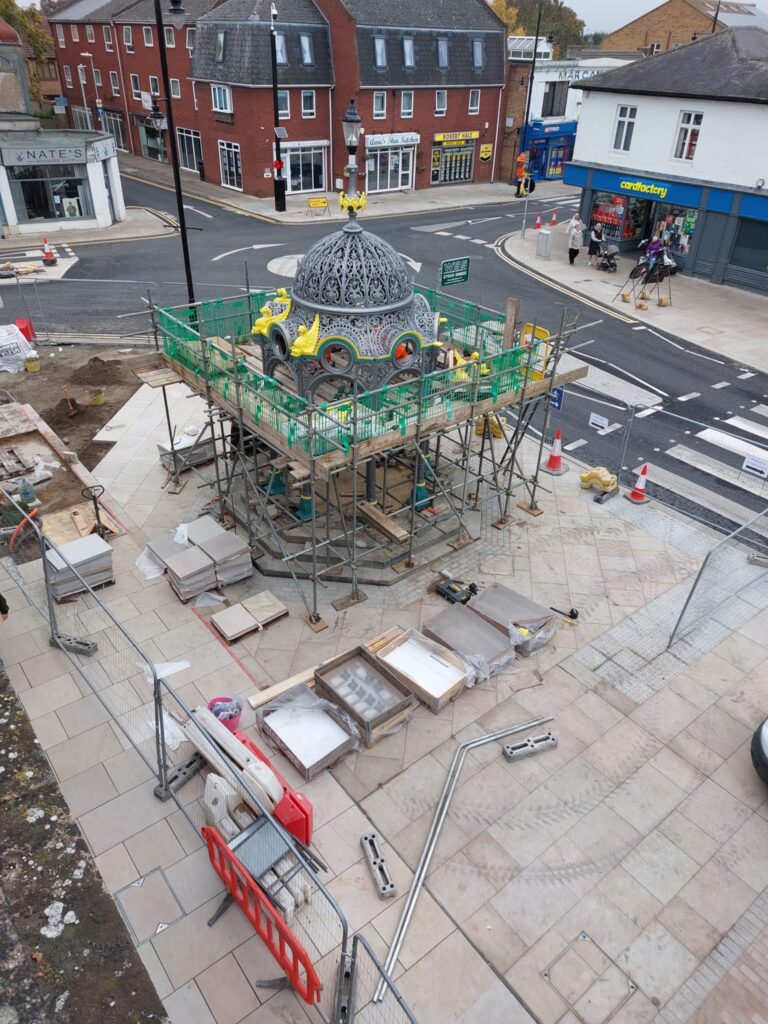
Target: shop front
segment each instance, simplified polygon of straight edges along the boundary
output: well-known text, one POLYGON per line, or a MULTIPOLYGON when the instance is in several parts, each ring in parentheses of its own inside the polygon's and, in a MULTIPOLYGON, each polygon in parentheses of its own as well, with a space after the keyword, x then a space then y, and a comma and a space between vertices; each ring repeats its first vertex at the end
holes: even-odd
POLYGON ((529 173, 534 179, 562 180, 566 163, 572 158, 577 126, 576 120, 552 122, 548 120, 537 119, 530 122, 523 133, 522 148, 529 153, 529 173))
POLYGON ((166 125, 164 118, 160 123, 155 116, 151 115, 135 115, 136 124, 138 129, 142 156, 162 162, 168 162, 164 138, 166 125))
POLYGON ((282 143, 282 156, 285 162, 285 173, 287 181, 287 193, 293 194, 326 190, 326 175, 327 153, 329 144, 328 140, 316 140, 312 141, 287 141, 282 143))
POLYGON ((414 174, 416 159, 416 148, 420 140, 420 133, 371 134, 365 135, 366 189, 368 193, 408 190, 414 188, 414 174))
POLYGON ((603 224, 605 240, 618 245, 621 251, 634 254, 643 240, 659 238, 667 245, 681 271, 715 281, 768 292, 768 198, 762 189, 739 190, 727 185, 704 186, 690 181, 655 178, 644 173, 626 170, 615 172, 582 164, 569 163, 565 169, 564 182, 582 188, 580 215, 586 225, 603 224))
POLYGON ((476 146, 480 135, 479 131, 437 133, 433 136, 431 168, 431 185, 467 182, 473 181, 476 146))
POLYGON ((64 228, 107 226, 126 217, 116 156, 117 148, 113 136, 94 132, 62 131, 7 132, 0 132, 0 195, 5 219, 4 234, 45 233, 64 228))

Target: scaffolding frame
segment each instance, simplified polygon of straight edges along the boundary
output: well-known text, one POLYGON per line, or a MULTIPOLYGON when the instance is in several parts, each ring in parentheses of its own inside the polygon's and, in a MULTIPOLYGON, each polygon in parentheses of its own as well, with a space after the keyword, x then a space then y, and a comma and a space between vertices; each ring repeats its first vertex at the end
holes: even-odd
MULTIPOLYGON (((189 467, 212 492, 211 505, 219 519, 230 517, 246 534, 260 573, 292 578, 311 624, 322 628, 318 592, 329 583, 349 583, 349 595, 333 603, 337 610, 367 599, 360 585, 387 585, 418 569, 426 551, 439 558, 479 538, 482 519, 489 507, 498 506, 497 529, 513 523, 509 504, 518 490, 528 494, 527 512, 535 509, 544 436, 531 474, 524 473, 519 451, 539 403, 549 403, 551 389, 585 376, 586 367, 557 374, 559 357, 577 324, 563 318, 554 338, 539 339, 536 325, 528 325, 505 343, 503 314, 420 287, 446 326, 443 339, 446 351, 471 350, 477 357, 445 366, 423 377, 371 391, 354 390, 345 396, 312 404, 260 370, 249 344, 252 323, 273 293, 248 288, 245 294, 173 307, 150 306, 155 344, 172 376, 162 387, 179 380, 188 384, 205 402, 206 428, 214 442, 214 472, 212 481, 195 466, 189 467), (374 525, 359 512, 360 494, 383 515, 383 524, 374 525), (516 413, 513 428, 506 424, 501 412, 516 413)), ((169 436, 174 434, 168 404, 164 397, 169 436)), ((174 459, 174 481, 182 468, 174 459)))

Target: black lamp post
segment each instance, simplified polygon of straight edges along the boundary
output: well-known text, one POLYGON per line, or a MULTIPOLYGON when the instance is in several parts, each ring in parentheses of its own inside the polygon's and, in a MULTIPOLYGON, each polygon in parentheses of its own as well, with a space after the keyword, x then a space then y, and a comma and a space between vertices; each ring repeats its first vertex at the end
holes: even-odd
MULTIPOLYGON (((348 154, 348 164, 346 169, 349 177, 348 194, 350 199, 354 198, 357 188, 357 163, 356 156, 362 131, 362 120, 356 108, 355 98, 351 98, 348 108, 342 119, 342 124, 345 144, 348 154)), ((356 223, 356 209, 354 205, 350 205, 348 211, 350 221, 348 227, 356 223)))
POLYGON ((270 12, 271 23, 270 36, 273 107, 275 138, 274 183, 274 199, 276 212, 286 212, 286 193, 287 183, 284 174, 284 165, 281 149, 281 137, 278 96, 277 57, 276 27, 278 14, 276 6, 272 2, 270 12))
MULTIPOLYGON (((157 103, 153 104, 152 118, 162 132, 163 126, 167 127, 170 158, 173 172, 176 203, 188 299, 189 304, 195 304, 195 298, 182 190, 177 142, 174 123, 164 27, 160 0, 154 0, 155 22, 157 30, 163 92, 165 97, 166 117, 162 118, 157 103)), ((180 0, 170 0, 169 21, 173 27, 179 29, 183 26, 186 13, 180 0)))

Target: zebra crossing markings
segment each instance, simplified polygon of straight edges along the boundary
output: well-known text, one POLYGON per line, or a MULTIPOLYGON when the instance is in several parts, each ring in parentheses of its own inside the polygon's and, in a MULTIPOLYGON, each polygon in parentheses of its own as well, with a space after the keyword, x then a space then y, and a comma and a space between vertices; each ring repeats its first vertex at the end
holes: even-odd
POLYGON ((700 397, 700 392, 694 392, 678 397, 678 401, 684 402, 700 397))
POLYGON ((714 428, 707 428, 695 434, 699 439, 710 443, 722 449, 743 457, 748 455, 760 459, 765 459, 767 454, 766 449, 750 442, 714 428))
POLYGON ((563 446, 563 450, 570 452, 574 451, 588 443, 587 439, 579 439, 563 446))
POLYGON ((689 466, 716 478, 762 498, 768 498, 768 481, 762 481, 757 477, 703 453, 698 452, 683 445, 678 445, 667 450, 666 455, 689 466))
POLYGON ((742 380, 750 378, 756 376, 755 372, 748 371, 738 375, 738 379, 742 380))
MULTIPOLYGON (((648 480, 652 483, 712 512, 738 525, 743 525, 751 521, 758 514, 752 508, 740 504, 720 495, 709 488, 698 485, 685 478, 648 462, 648 480)), ((758 522, 752 530, 762 536, 768 536, 768 524, 758 522)))
POLYGON ((752 407, 750 411, 759 415, 766 417, 768 417, 768 406, 761 404, 752 407))
POLYGON ((730 382, 721 382, 711 385, 712 389, 722 389, 726 387, 730 386, 730 382))
MULTIPOLYGON (((764 439, 768 439, 768 426, 752 421, 740 416, 732 416, 724 421, 724 422, 741 430, 755 435, 764 439)), ((765 456, 768 457, 768 451, 765 456)))

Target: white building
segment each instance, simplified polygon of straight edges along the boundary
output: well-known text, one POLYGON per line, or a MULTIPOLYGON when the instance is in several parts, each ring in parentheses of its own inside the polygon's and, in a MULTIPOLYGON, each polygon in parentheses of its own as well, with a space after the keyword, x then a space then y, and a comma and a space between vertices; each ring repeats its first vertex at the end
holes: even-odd
POLYGON ((0 211, 4 235, 34 234, 46 235, 62 229, 106 227, 126 217, 114 137, 97 131, 4 130, 0 127, 0 211))
POLYGON ((768 31, 756 28, 740 28, 704 37, 690 44, 611 72, 577 87, 583 95, 575 150, 563 180, 582 188, 582 217, 586 223, 603 222, 606 237, 626 249, 635 248, 644 237, 661 236, 670 246, 683 270, 711 279, 768 291, 768 145, 768 31))

